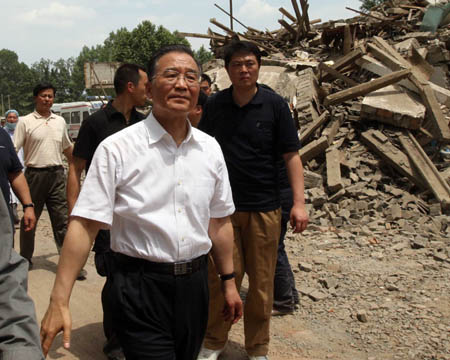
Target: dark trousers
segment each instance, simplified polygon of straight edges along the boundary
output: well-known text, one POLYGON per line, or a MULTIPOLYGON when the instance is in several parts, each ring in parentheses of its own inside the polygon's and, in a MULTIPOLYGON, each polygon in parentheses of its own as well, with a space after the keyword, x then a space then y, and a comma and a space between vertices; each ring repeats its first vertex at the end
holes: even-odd
MULTIPOLYGON (((25 169, 25 176, 29 186, 32 200, 34 204, 34 210, 38 222, 43 210, 45 204, 46 205, 50 218, 54 237, 58 252, 60 251, 66 233, 68 213, 65 190, 65 177, 63 167, 57 167, 41 169, 29 168, 25 169)), ((23 219, 22 218, 20 230, 20 255, 30 261, 33 255, 35 240, 35 233, 36 227, 32 230, 25 232, 23 219)))
POLYGON ((298 303, 298 293, 295 287, 295 279, 285 249, 284 240, 290 216, 290 212, 293 203, 292 194, 292 190, 289 188, 280 190, 280 196, 282 212, 281 221, 281 230, 278 248, 278 252, 274 282, 274 300, 273 307, 282 311, 291 311, 294 309, 295 303, 298 303))
POLYGON ((113 310, 113 326, 121 344, 127 360, 196 360, 205 334, 208 316, 208 303, 209 299, 208 290, 207 262, 205 261, 200 270, 188 275, 182 275, 176 276, 148 271, 140 260, 134 264, 124 264, 117 261, 114 267, 111 279, 111 306, 113 310))

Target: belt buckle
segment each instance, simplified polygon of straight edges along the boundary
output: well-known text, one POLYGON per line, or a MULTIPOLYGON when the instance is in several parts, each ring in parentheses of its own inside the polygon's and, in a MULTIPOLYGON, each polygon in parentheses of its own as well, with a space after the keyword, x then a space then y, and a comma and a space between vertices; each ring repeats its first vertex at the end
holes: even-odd
POLYGON ((188 274, 192 273, 192 262, 190 262, 184 261, 186 262, 182 262, 174 263, 174 274, 175 276, 188 274))

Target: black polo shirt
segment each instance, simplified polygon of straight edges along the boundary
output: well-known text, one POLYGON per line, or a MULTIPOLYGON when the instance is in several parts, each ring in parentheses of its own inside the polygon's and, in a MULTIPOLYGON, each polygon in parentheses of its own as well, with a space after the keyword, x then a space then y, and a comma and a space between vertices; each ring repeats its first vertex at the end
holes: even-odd
POLYGON ((9 204, 10 202, 10 186, 9 181, 8 174, 12 173, 16 173, 22 171, 23 167, 18 157, 9 134, 2 128, 0 128, 0 187, 4 197, 6 203, 9 204))
MULTIPOLYGON (((73 155, 86 160, 86 172, 88 170, 95 152, 99 144, 107 137, 125 128, 142 120, 145 116, 133 108, 130 117, 129 125, 127 125, 125 116, 120 112, 115 109, 112 105, 112 101, 109 101, 105 108, 97 111, 84 120, 82 124, 76 141, 74 146, 73 155)), ((93 250, 97 253, 103 253, 110 250, 110 235, 108 230, 100 230, 96 238, 93 250)))
POLYGON ((281 154, 298 151, 300 144, 288 105, 281 96, 258 85, 257 92, 251 101, 242 108, 235 104, 232 97, 232 87, 215 94, 209 98, 204 108, 203 116, 199 125, 200 129, 215 137, 221 146, 228 169, 233 195, 233 200, 238 211, 271 211, 280 207, 278 171, 277 161, 281 154))
MULTIPOLYGON (((87 171, 90 165, 96 149, 103 140, 109 136, 127 127, 126 120, 123 114, 115 109, 112 105, 112 101, 109 101, 105 108, 97 111, 84 120, 81 126, 76 142, 74 146, 73 155, 83 159, 87 161, 86 170, 87 171)), ((129 126, 145 118, 146 116, 133 109, 130 117, 129 126)))

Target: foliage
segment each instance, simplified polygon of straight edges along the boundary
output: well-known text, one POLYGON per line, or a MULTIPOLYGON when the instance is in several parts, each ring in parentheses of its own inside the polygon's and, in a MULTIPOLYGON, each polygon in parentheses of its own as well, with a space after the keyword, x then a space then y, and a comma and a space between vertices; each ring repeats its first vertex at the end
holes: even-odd
POLYGON ((360 7, 361 10, 365 12, 369 12, 371 8, 372 8, 386 1, 387 0, 361 0, 359 1, 363 4, 360 7))
POLYGON ((213 53, 205 49, 203 45, 196 51, 194 51, 194 54, 196 59, 201 65, 205 63, 214 58, 214 57, 213 53))
POLYGON ((13 51, 5 49, 1 49, 0 52, 0 92, 3 96, 5 111, 7 110, 9 101, 11 107, 19 111, 20 115, 26 113, 32 110, 33 106, 32 97, 32 92, 34 80, 32 73, 26 64, 19 62, 17 54, 13 51))

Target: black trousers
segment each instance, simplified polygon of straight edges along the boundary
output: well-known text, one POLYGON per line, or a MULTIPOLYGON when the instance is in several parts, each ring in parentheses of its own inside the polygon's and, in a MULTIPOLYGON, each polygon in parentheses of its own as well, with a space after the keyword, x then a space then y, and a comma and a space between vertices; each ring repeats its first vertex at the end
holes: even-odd
POLYGON ((282 212, 281 223, 281 230, 278 248, 278 253, 274 281, 274 298, 273 307, 282 311, 289 311, 293 310, 295 305, 299 300, 298 293, 295 286, 295 279, 285 249, 284 239, 287 229, 287 225, 289 221, 291 208, 293 203, 292 190, 289 188, 280 190, 280 196, 282 212))
POLYGON ((138 262, 134 265, 126 264, 116 261, 111 279, 110 301, 113 312, 113 328, 118 337, 127 360, 196 360, 200 349, 207 326, 209 293, 208 288, 207 262, 197 271, 191 274, 178 276, 151 272, 138 262))

